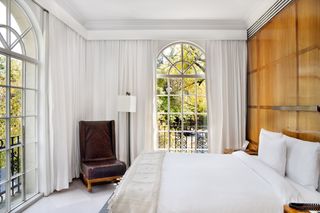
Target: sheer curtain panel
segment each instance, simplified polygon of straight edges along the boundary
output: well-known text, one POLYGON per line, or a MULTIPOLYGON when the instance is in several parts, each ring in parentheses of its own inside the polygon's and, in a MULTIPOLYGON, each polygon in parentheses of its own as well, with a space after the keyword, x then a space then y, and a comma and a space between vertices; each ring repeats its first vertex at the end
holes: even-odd
POLYGON ((72 178, 79 176, 79 162, 78 121, 84 118, 84 98, 86 81, 85 80, 85 48, 86 44, 84 39, 54 16, 49 14, 49 33, 48 56, 48 98, 49 102, 48 106, 49 116, 49 139, 48 148, 49 152, 45 159, 40 159, 46 161, 49 166, 47 170, 46 186, 43 191, 46 195, 56 190, 68 188, 72 178))
POLYGON ((247 56, 246 41, 207 41, 206 44, 207 71, 206 70, 207 90, 208 114, 208 139, 209 151, 213 153, 222 153, 224 148, 228 147, 233 148, 240 148, 245 139, 246 113, 246 68, 247 56))

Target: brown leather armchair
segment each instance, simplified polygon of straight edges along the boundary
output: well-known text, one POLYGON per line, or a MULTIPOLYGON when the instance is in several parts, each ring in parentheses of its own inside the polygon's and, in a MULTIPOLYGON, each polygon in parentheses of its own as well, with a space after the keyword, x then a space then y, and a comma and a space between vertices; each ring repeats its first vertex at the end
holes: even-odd
POLYGON ((87 185, 87 190, 91 192, 93 183, 109 181, 119 180, 124 174, 126 170, 126 166, 125 163, 116 159, 115 150, 115 121, 79 121, 80 139, 81 171, 82 178, 87 185))

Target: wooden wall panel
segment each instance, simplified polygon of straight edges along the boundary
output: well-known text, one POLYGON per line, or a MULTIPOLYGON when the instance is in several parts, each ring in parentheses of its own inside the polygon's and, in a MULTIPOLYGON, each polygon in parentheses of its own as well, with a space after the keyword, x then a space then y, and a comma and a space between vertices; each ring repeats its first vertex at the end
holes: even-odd
POLYGON ((281 132, 285 130, 286 129, 296 129, 297 127, 297 113, 295 112, 280 111, 269 109, 260 109, 259 114, 259 123, 261 128, 263 128, 267 129, 271 131, 281 132))
POLYGON ((258 65, 257 55, 258 51, 257 41, 256 36, 253 36, 251 40, 249 41, 248 42, 248 47, 251 51, 247 53, 249 54, 248 61, 249 71, 253 71, 257 69, 258 65))
MULTIPOLYGON (((296 10, 294 4, 291 4, 287 7, 275 17, 271 21, 265 25, 257 35, 258 49, 258 68, 261 68, 275 62, 275 61, 287 56, 291 54, 295 54, 296 50, 296 10)), ((250 59, 250 52, 249 57, 250 59)))
POLYGON ((250 141, 249 148, 253 150, 257 150, 258 148, 258 139, 259 131, 258 114, 258 109, 254 108, 249 108, 247 114, 248 112, 248 116, 247 125, 248 125, 247 132, 247 139, 250 141))
MULTIPOLYGON (((320 104, 320 51, 319 47, 314 49, 303 53, 299 55, 299 104, 302 105, 315 105, 320 104)), ((319 122, 320 124, 320 119, 319 122)))
POLYGON ((297 12, 298 32, 298 39, 299 37, 298 44, 299 50, 304 50, 304 49, 317 46, 318 47, 320 47, 320 16, 319 18, 320 10, 320 1, 318 0, 298 0, 297 3, 297 8, 298 14, 297 12))
POLYGON ((258 104, 258 81, 259 83, 258 77, 258 73, 256 72, 251 72, 248 76, 248 80, 247 78, 248 84, 248 105, 251 106, 257 106, 258 104))
POLYGON ((297 105, 297 61, 295 55, 291 55, 283 58, 259 70, 259 79, 260 77, 259 86, 259 102, 260 106, 270 106, 293 105, 297 105))
POLYGON ((256 150, 258 147, 258 142, 260 128, 264 128, 268 130, 286 132, 293 136, 301 136, 308 132, 314 133, 312 137, 308 134, 303 139, 320 140, 320 113, 316 112, 302 112, 274 110, 272 106, 320 105, 320 0, 294 0, 279 13, 248 41, 248 103, 247 126, 247 139, 251 142, 249 148, 256 150))

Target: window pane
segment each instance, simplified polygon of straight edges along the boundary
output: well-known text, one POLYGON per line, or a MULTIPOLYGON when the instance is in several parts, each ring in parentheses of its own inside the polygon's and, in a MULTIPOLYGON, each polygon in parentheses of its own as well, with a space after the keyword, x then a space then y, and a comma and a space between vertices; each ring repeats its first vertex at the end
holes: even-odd
POLYGON ((181 100, 181 96, 170 96, 170 112, 177 113, 177 112, 181 112, 182 110, 181 100))
POLYGON ((186 115, 187 114, 183 115, 184 130, 191 131, 195 131, 196 123, 196 119, 195 115, 190 114, 186 115))
POLYGON ((26 155, 25 160, 26 171, 33 169, 35 169, 37 167, 36 160, 37 147, 37 143, 29 143, 25 145, 25 151, 26 155))
POLYGON ((170 70, 169 69, 169 74, 174 75, 180 75, 181 73, 179 69, 175 66, 172 66, 170 70))
POLYGON ((26 52, 25 54, 28 56, 33 58, 37 58, 37 50, 36 43, 34 41, 36 40, 35 35, 33 30, 30 30, 22 39, 23 42, 25 46, 26 52))
POLYGON ((11 27, 17 31, 20 35, 28 28, 32 26, 31 25, 28 18, 25 13, 15 1, 11 1, 11 27))
POLYGON ((181 94, 182 84, 182 79, 180 78, 173 78, 169 79, 169 85, 170 83, 168 90, 169 93, 170 91, 170 94, 181 94))
POLYGON ((197 148, 198 152, 204 152, 208 149, 207 136, 207 132, 198 132, 197 135, 197 148))
POLYGON ((35 115, 36 113, 36 91, 32 90, 26 90, 26 115, 35 115))
POLYGON ((184 112, 189 113, 195 113, 196 100, 196 96, 185 96, 184 99, 184 112))
MULTIPOLYGON (((0 182, 6 181, 7 180, 7 176, 6 161, 6 151, 1 151, 0 154, 0 182)), ((0 188, 0 194, 2 190, 0 188)))
POLYGON ((36 117, 26 117, 25 119, 26 123, 25 128, 25 137, 26 143, 32 143, 36 142, 36 117))
POLYGON ((167 87, 168 89, 167 79, 163 78, 158 78, 157 81, 157 94, 159 95, 163 95, 167 94, 167 87))
POLYGON ((0 10, 2 15, 0 17, 0 24, 6 25, 6 16, 7 18, 6 13, 6 1, 1 0, 0 3, 1 1, 0 6, 0 10))
POLYGON ((5 56, 0 54, 0 85, 6 85, 6 58, 5 56))
POLYGON ((196 74, 204 74, 205 72, 205 67, 200 65, 205 63, 200 61, 196 62, 195 61, 194 67, 193 65, 195 72, 196 70, 196 74))
POLYGON ((0 149, 1 149, 5 148, 6 144, 6 123, 5 119, 0 119, 0 149))
POLYGON ((164 55, 172 62, 170 63, 174 63, 177 62, 181 60, 181 44, 176 44, 172 45, 168 47, 163 51, 163 55, 164 55))
POLYGON ((192 75, 196 74, 193 66, 191 65, 192 66, 188 66, 188 69, 187 67, 184 74, 187 75, 192 75))
POLYGON ((198 96, 198 102, 197 109, 198 113, 206 113, 207 111, 207 106, 206 97, 200 96, 198 96))
POLYGON ((0 85, 0 117, 5 117, 6 115, 6 89, 5 87, 1 87, 0 85))
POLYGON ((172 64, 161 54, 160 54, 157 60, 157 74, 169 74, 169 70, 172 64))
POLYGON ((11 88, 10 91, 11 92, 10 103, 11 116, 22 116, 22 89, 11 88))
POLYGON ((198 48, 197 48, 190 44, 183 44, 184 52, 184 61, 186 61, 190 63, 191 64, 195 61, 199 59, 202 53, 202 51, 198 48))
POLYGON ((10 153, 11 170, 11 176, 14 176, 18 174, 22 173, 23 169, 22 168, 22 158, 23 154, 22 151, 22 147, 18 146, 20 147, 15 147, 10 149, 10 153))
POLYGON ((0 201, 0 213, 4 213, 9 212, 6 209, 6 199, 7 201, 6 192, 6 184, 4 183, 5 184, 1 184, 0 187, 0 191, 2 195, 0 201))
POLYGON ((168 115, 166 114, 158 114, 158 130, 168 130, 168 115))
POLYGON ((10 119, 10 134, 11 138, 10 143, 12 145, 20 144, 22 141, 22 119, 20 118, 14 118, 10 119))
POLYGON ((33 170, 29 172, 25 175, 25 183, 26 199, 27 199, 31 197, 37 193, 37 170, 33 170))
POLYGON ((26 86, 27 88, 36 89, 37 87, 37 74, 36 65, 31 63, 26 63, 26 86))
POLYGON ((23 87, 22 82, 22 65, 23 65, 22 61, 17 59, 11 58, 11 67, 10 78, 11 86, 23 87))
POLYGON ((13 208, 19 205, 23 200, 22 192, 23 186, 23 175, 16 177, 12 179, 10 183, 11 193, 11 208, 13 208))
POLYGON ((182 134, 184 133, 178 132, 172 132, 170 135, 170 141, 171 139, 170 145, 171 143, 171 149, 175 149, 180 150, 185 149, 187 148, 186 137, 182 134))
POLYGON ((206 84, 205 79, 198 79, 197 82, 197 91, 198 95, 202 95, 205 96, 206 94, 206 84))
POLYGON ((180 131, 181 129, 182 122, 181 121, 181 115, 169 115, 170 123, 170 130, 180 131))
POLYGON ((193 94, 194 96, 196 93, 196 79, 194 78, 184 78, 184 94, 189 95, 193 94))
POLYGON ((203 131, 207 130, 207 115, 205 114, 203 115, 197 115, 197 121, 198 131, 203 131))
POLYGON ((169 142, 168 132, 159 132, 158 135, 158 144, 159 142, 158 148, 163 149, 167 149, 169 145, 168 146, 169 142))
POLYGON ((158 96, 157 101, 157 111, 160 112, 167 112, 168 110, 168 97, 166 96, 158 96))
POLYGON ((12 30, 10 34, 11 36, 11 51, 21 54, 24 54, 22 48, 22 41, 18 39, 20 37, 19 33, 17 36, 16 32, 12 32, 12 30))
POLYGON ((195 132, 184 132, 184 136, 186 137, 187 149, 191 150, 195 148, 195 143, 196 139, 195 132))

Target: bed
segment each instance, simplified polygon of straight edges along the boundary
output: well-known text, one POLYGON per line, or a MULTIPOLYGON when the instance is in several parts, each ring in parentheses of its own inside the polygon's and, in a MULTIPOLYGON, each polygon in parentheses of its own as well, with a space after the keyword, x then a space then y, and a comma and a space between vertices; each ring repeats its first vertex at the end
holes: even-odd
POLYGON ((283 213, 283 205, 292 202, 315 202, 320 203, 320 193, 314 190, 310 190, 298 184, 287 177, 280 174, 260 160, 257 156, 253 156, 241 151, 226 155, 218 154, 190 154, 157 152, 153 153, 146 153, 139 156, 127 172, 122 181, 108 202, 108 213, 114 213, 125 212, 132 213, 141 212, 174 213, 190 213, 199 212, 204 213, 221 212, 225 213, 238 212, 283 213))

